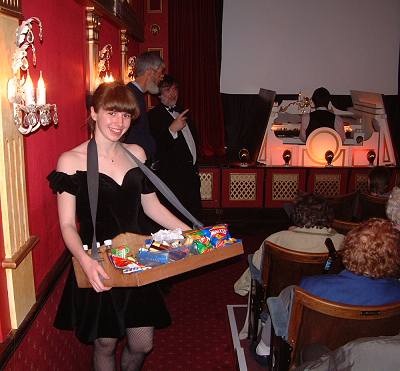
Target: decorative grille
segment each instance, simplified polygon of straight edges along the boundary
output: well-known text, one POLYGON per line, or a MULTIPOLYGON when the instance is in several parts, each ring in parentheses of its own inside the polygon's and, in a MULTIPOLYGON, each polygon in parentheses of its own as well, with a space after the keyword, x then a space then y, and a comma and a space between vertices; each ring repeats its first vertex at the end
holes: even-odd
POLYGON ((199 174, 200 178, 201 186, 200 185, 201 200, 205 201, 212 200, 213 186, 213 178, 214 174, 211 172, 200 172, 199 174))
POLYGON ((358 191, 365 193, 368 193, 368 175, 366 174, 356 174, 355 177, 355 190, 358 191))
POLYGON ((257 173, 232 173, 228 175, 230 175, 229 188, 229 199, 232 201, 256 201, 256 187, 257 173))
POLYGON ((283 200, 293 200, 296 196, 298 191, 299 179, 299 174, 273 174, 272 179, 272 201, 283 200))
POLYGON ((316 174, 315 176, 314 193, 321 195, 325 197, 332 197, 336 196, 340 194, 340 188, 341 174, 316 174))

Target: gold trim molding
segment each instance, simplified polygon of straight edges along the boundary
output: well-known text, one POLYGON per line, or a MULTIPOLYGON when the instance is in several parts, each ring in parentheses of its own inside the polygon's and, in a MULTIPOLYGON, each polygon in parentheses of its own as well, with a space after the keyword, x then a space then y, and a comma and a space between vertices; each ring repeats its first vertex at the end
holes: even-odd
POLYGON ((12 0, 14 1, 6 0, 0 0, 0 13, 3 13, 19 19, 23 19, 22 10, 22 3, 21 5, 22 0, 12 0))
POLYGON ((129 71, 128 64, 128 48, 129 38, 126 29, 121 29, 120 32, 120 37, 121 57, 121 70, 122 78, 125 84, 129 82, 130 80, 128 76, 129 71))
POLYGON ((13 255, 11 258, 7 258, 2 261, 2 267, 5 269, 17 269, 18 267, 24 259, 31 251, 35 245, 39 242, 39 238, 35 236, 31 236, 25 244, 15 253, 13 255))
MULTIPOLYGON (((5 262, 15 262, 15 269, 6 269, 6 275, 9 309, 12 329, 17 328, 25 318, 29 311, 36 302, 33 270, 32 255, 31 251, 37 242, 37 238, 29 236, 29 225, 25 171, 24 137, 20 135, 13 121, 11 106, 3 102, 0 106, 0 185, 0 191, 3 239, 5 262)), ((12 54, 15 49, 15 31, 19 23, 17 19, 4 14, 0 14, 0 31, 3 36, 0 40, 0 49, 2 53, 0 59, 0 97, 7 97, 7 82, 12 73, 11 64, 12 54)))
POLYGON ((86 31, 87 47, 86 70, 86 87, 88 92, 92 93, 96 87, 96 83, 98 64, 99 40, 99 34, 101 23, 101 17, 96 11, 94 7, 86 7, 86 31))

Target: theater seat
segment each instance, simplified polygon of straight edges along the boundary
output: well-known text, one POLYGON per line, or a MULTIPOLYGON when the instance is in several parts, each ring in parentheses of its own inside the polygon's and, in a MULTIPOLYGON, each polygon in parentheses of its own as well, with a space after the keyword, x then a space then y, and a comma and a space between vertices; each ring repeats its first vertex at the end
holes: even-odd
POLYGON ((312 344, 321 344, 333 350, 353 340, 364 337, 389 336, 398 334, 400 330, 400 302, 381 306, 358 306, 341 304, 326 300, 310 294, 297 286, 294 291, 294 296, 288 331, 288 345, 282 341, 277 347, 277 338, 273 341, 274 353, 276 360, 274 369, 285 370, 299 365, 301 351, 312 344), (285 365, 282 356, 285 347, 290 346, 285 365))

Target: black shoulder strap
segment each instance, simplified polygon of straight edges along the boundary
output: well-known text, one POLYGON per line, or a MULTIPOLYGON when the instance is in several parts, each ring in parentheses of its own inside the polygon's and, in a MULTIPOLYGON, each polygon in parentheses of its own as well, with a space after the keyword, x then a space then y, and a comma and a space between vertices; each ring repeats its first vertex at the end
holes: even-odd
POLYGON ((91 249, 92 253, 92 258, 97 260, 99 259, 96 236, 96 220, 98 200, 99 177, 98 164, 98 160, 97 147, 94 138, 91 138, 88 144, 87 151, 87 181, 89 201, 93 227, 93 236, 91 249))
POLYGON ((126 152, 134 161, 141 170, 153 184, 174 207, 183 215, 193 223, 193 228, 200 228, 204 225, 192 215, 182 204, 166 184, 143 163, 127 149, 123 145, 122 147, 126 152))

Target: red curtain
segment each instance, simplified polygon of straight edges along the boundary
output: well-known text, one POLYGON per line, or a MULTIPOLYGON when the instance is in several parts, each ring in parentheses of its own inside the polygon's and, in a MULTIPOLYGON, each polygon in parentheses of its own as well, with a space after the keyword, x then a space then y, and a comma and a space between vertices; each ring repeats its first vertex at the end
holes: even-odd
POLYGON ((222 0, 169 0, 169 71, 180 83, 180 99, 184 107, 190 109, 190 115, 196 125, 199 135, 200 153, 206 157, 224 155, 224 129, 221 98, 219 90, 220 42, 220 29, 222 0))

